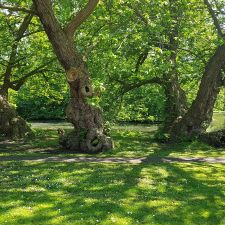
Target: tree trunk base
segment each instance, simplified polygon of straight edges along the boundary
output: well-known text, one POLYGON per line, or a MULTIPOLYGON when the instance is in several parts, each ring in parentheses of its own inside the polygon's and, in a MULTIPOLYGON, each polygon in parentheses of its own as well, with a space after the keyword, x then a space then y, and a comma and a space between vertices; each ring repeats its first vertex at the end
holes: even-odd
POLYGON ((204 133, 199 136, 200 140, 212 146, 219 147, 225 147, 225 129, 217 131, 214 132, 204 133))
POLYGON ((100 132, 96 129, 91 130, 88 132, 83 132, 78 135, 75 131, 69 132, 71 133, 66 134, 63 130, 59 129, 58 131, 59 135, 59 144, 66 149, 73 152, 94 153, 102 152, 108 150, 113 149, 113 142, 110 137, 108 137, 104 134, 100 132))
POLYGON ((25 120, 21 117, 20 117, 14 108, 10 106, 8 102, 1 96, 0 97, 0 136, 4 138, 8 138, 12 139, 23 138, 32 134, 32 130, 31 129, 27 124, 25 120))

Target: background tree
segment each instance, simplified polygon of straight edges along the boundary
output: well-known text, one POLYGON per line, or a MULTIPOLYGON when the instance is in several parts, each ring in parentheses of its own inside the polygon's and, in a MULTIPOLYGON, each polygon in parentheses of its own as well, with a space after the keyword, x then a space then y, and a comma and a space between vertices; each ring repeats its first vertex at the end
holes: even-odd
POLYGON ((44 53, 43 50, 50 47, 43 44, 42 36, 40 34, 36 37, 34 36, 42 31, 39 23, 36 18, 35 20, 33 7, 27 8, 17 7, 10 5, 0 4, 1 12, 0 14, 1 18, 1 34, 0 42, 2 43, 0 63, 1 65, 0 87, 1 103, 1 116, 0 125, 1 129, 0 132, 2 136, 13 137, 23 137, 29 133, 31 133, 31 130, 23 118, 19 116, 15 109, 9 103, 9 91, 12 90, 17 92, 23 86, 25 82, 33 76, 45 73, 47 70, 46 65, 50 66, 53 61, 52 55, 44 53), (41 59, 37 57, 43 57, 41 59))
POLYGON ((218 34, 218 46, 214 54, 210 58, 206 64, 204 73, 202 77, 201 81, 197 95, 190 108, 181 120, 176 122, 172 128, 170 132, 172 138, 176 138, 180 137, 198 135, 204 132, 208 126, 212 119, 214 105, 220 90, 224 83, 223 80, 223 71, 225 64, 225 52, 224 33, 219 21, 209 1, 205 0, 205 3, 208 9, 213 21, 213 23, 218 34))
MULTIPOLYGON (((2 81, 0 87, 0 110, 1 108, 0 117, 0 132, 1 136, 12 137, 23 137, 31 132, 31 130, 23 118, 19 117, 17 113, 14 108, 9 105, 8 101, 8 97, 9 89, 19 90, 19 89, 28 77, 32 75, 33 71, 31 73, 27 74, 22 78, 12 81, 12 77, 13 69, 16 69, 16 67, 19 67, 21 58, 18 59, 17 55, 19 46, 19 43, 24 36, 27 29, 33 17, 33 13, 28 13, 24 18, 19 26, 18 30, 13 30, 13 25, 15 28, 17 21, 13 21, 14 24, 3 17, 5 13, 1 13, 0 17, 1 16, 4 22, 1 23, 2 31, 6 32, 6 28, 3 26, 9 27, 11 32, 13 32, 13 37, 11 41, 11 47, 9 51, 7 51, 9 46, 4 42, 5 47, 6 45, 6 52, 3 46, 2 50, 5 51, 1 53, 2 77, 1 75, 2 81)), ((5 12, 6 15, 10 17, 12 12, 5 12)), ((6 37, 4 34, 4 38, 6 37)))

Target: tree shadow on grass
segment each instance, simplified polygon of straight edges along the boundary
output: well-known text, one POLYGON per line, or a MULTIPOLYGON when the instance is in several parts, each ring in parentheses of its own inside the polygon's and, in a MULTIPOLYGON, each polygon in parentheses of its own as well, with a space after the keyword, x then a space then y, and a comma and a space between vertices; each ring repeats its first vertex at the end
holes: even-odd
POLYGON ((5 219, 10 224, 117 224, 169 224, 173 225, 180 224, 223 224, 224 214, 223 208, 224 204, 224 180, 223 175, 225 171, 225 167, 221 165, 191 164, 150 164, 144 163, 137 165, 94 164, 42 163, 25 163, 5 163, 1 165, 0 204, 0 224, 3 224, 5 219))
MULTIPOLYGON (((77 154, 81 154, 81 152, 73 152, 63 149, 58 143, 58 136, 56 130, 40 130, 36 137, 32 139, 28 139, 24 141, 6 141, 0 142, 0 154, 7 154, 12 156, 16 154, 20 155, 35 154, 43 154, 56 155, 63 154, 67 155, 68 154, 73 154, 75 157, 77 154)), ((139 157, 146 156, 153 152, 155 148, 158 148, 158 145, 155 145, 150 137, 155 131, 149 132, 130 131, 122 130, 118 130, 115 132, 113 132, 112 136, 115 142, 116 148, 110 151, 97 154, 97 156, 105 155, 106 156, 120 156, 139 157)))

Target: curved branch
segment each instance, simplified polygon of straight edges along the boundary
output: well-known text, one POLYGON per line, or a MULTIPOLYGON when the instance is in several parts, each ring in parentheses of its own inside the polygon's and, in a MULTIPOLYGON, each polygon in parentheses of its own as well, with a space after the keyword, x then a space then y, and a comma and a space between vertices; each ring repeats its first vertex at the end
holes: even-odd
POLYGON ((52 60, 48 61, 45 63, 41 65, 33 70, 29 72, 19 79, 11 82, 10 83, 9 87, 14 90, 18 91, 23 84, 25 83, 28 78, 39 73, 42 73, 48 71, 47 66, 55 61, 55 59, 50 59, 52 60))
POLYGON ((100 0, 89 0, 86 6, 78 12, 66 26, 64 29, 67 34, 71 36, 72 36, 78 27, 89 17, 96 7, 99 1, 100 0))
POLYGON ((163 85, 164 83, 163 79, 162 79, 158 77, 155 77, 148 79, 141 81, 140 81, 137 83, 130 84, 125 86, 122 92, 122 94, 124 94, 136 88, 138 88, 144 85, 149 84, 154 84, 163 85))

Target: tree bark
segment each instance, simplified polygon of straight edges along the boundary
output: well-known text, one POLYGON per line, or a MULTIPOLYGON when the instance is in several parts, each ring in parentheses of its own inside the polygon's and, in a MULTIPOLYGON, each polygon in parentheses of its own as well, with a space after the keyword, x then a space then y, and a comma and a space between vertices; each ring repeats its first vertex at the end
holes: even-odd
POLYGON ((162 130, 161 132, 167 133, 170 129, 174 122, 186 113, 187 107, 187 102, 186 95, 180 85, 179 78, 179 74, 177 70, 177 53, 179 45, 178 36, 179 38, 179 31, 180 21, 182 17, 180 14, 179 3, 174 0, 169 0, 169 6, 171 21, 171 25, 168 31, 168 35, 169 43, 166 49, 170 51, 170 56, 167 58, 170 63, 171 67, 168 73, 164 75, 165 82, 164 83, 164 87, 166 100, 165 109, 165 120, 163 124, 162 130))
POLYGON ((4 82, 0 89, 0 96, 4 97, 8 102, 9 89, 9 86, 5 83, 4 82))
POLYGON ((169 132, 170 129, 175 121, 182 117, 185 113, 187 109, 187 102, 186 95, 184 91, 180 86, 180 84, 177 76, 176 76, 168 82, 165 82, 164 87, 166 101, 165 104, 165 120, 164 120, 161 132, 165 133, 169 132))
POLYGON ((171 139, 178 139, 183 137, 192 138, 193 136, 197 136, 205 131, 212 119, 213 110, 216 99, 222 84, 222 70, 225 65, 225 43, 218 47, 215 53, 211 58, 207 64, 204 72, 196 98, 187 112, 182 118, 174 123, 170 131, 171 139))
POLYGON ((15 109, 11 106, 9 104, 5 98, 0 95, 0 136, 6 138, 23 138, 32 134, 32 130, 30 128, 27 124, 25 120, 19 116, 15 109))
POLYGON ((5 71, 3 75, 3 83, 0 88, 0 136, 6 137, 9 138, 22 138, 28 135, 32 134, 32 131, 23 118, 19 116, 14 108, 9 105, 8 101, 9 89, 12 88, 12 84, 11 79, 12 73, 14 66, 15 61, 17 56, 18 46, 19 41, 23 38, 23 36, 27 29, 33 17, 33 12, 29 12, 29 14, 25 16, 17 31, 14 41, 12 45, 11 50, 9 57, 9 60, 6 66, 5 71))
MULTIPOLYGON (((86 65, 82 57, 78 52, 73 43, 73 34, 74 30, 71 27, 73 23, 70 23, 63 29, 55 16, 52 8, 52 4, 50 0, 33 0, 36 10, 51 44, 59 61, 65 70, 67 79, 70 89, 71 96, 69 105, 66 110, 67 118, 74 126, 74 131, 67 135, 62 131, 59 131, 60 137, 60 144, 64 147, 71 150, 76 151, 90 152, 92 153, 110 149, 113 147, 112 140, 105 135, 104 132, 102 116, 101 110, 88 104, 87 102, 87 98, 93 97, 94 93, 91 82, 89 73, 86 65)), ((76 21, 79 18, 75 17, 76 21)), ((89 9, 90 11, 90 7, 85 7, 89 9)), ((76 27, 77 23, 75 23, 76 27)))

